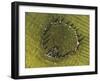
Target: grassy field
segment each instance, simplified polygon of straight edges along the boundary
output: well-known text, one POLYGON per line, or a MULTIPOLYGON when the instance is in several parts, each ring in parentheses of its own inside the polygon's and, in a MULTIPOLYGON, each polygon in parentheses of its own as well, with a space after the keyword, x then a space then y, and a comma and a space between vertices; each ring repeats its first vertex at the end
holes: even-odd
MULTIPOLYGON (((89 16, 87 15, 77 15, 65 14, 67 15, 61 14, 57 15, 57 14, 36 13, 30 12, 26 12, 25 15, 25 54, 26 52, 25 61, 25 67, 28 68, 45 67, 62 66, 74 66, 89 65, 89 16), (64 23, 67 22, 69 22, 69 25, 72 25, 73 23, 72 29, 76 29, 74 30, 77 31, 78 39, 80 44, 78 49, 67 57, 63 58, 63 60, 59 60, 59 62, 54 63, 54 62, 47 59, 44 55, 45 51, 42 46, 41 43, 41 37, 43 33, 43 31, 46 25, 52 21, 52 20, 49 18, 53 16, 56 17, 56 16, 60 16, 64 18, 64 23), (84 39, 81 38, 84 37, 84 39)), ((67 50, 74 49, 75 44, 76 46, 76 42, 75 40, 78 40, 74 37, 73 36, 74 34, 72 30, 68 32, 67 33, 67 28, 65 31, 63 28, 62 32, 61 32, 60 25, 56 26, 60 29, 56 28, 52 30, 51 28, 50 32, 52 35, 51 39, 52 38, 54 38, 57 43, 58 47, 59 45, 62 51, 63 48, 63 51, 67 50), (62 37, 60 33, 62 33, 64 32, 66 32, 62 35, 69 36, 68 38, 65 38, 65 40, 61 40, 60 37, 62 37), (54 34, 54 35, 51 33, 52 31, 54 34), (72 40, 71 39, 71 38, 74 39, 74 41, 72 40)), ((54 45, 52 43, 51 41, 48 45, 49 47, 54 45)))

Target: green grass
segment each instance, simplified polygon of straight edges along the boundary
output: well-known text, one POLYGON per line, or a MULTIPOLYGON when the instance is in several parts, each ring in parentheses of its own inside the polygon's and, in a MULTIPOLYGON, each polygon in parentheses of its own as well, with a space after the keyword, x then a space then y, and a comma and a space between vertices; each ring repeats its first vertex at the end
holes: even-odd
MULTIPOLYGON (((45 67, 62 66, 76 66, 85 65, 89 65, 89 16, 87 15, 77 15, 65 14, 67 15, 59 14, 60 15, 59 16, 63 16, 65 20, 63 21, 66 22, 70 21, 69 25, 70 24, 74 24, 73 28, 74 30, 74 27, 79 28, 77 32, 77 34, 83 36, 84 38, 81 42, 80 40, 80 45, 77 51, 72 54, 69 54, 69 56, 65 58, 62 59, 64 60, 59 60, 59 62, 56 62, 56 64, 52 61, 48 60, 44 55, 45 51, 42 47, 41 42, 41 38, 43 31, 43 30, 48 23, 50 23, 51 19, 49 18, 53 16, 55 17, 58 16, 57 14, 36 13, 30 12, 26 12, 25 17, 25 54, 26 52, 25 57, 25 67, 28 68, 45 67)), ((67 49, 68 50, 72 48, 73 48, 74 44, 71 44, 74 42, 69 40, 71 40, 71 34, 74 39, 72 32, 73 33, 74 31, 71 32, 71 31, 67 34, 67 29, 62 31, 62 32, 60 30, 62 29, 56 29, 56 28, 54 29, 52 31, 52 28, 49 32, 49 33, 54 32, 55 32, 54 36, 52 35, 53 37, 50 38, 55 38, 56 42, 56 43, 60 43, 57 45, 60 45, 60 48, 64 50, 63 51, 67 49), (66 34, 67 36, 70 36, 64 40, 61 40, 60 37, 61 37, 59 33, 60 32, 60 33, 66 32, 64 35, 66 34), (56 34, 56 39, 55 37, 56 34)), ((52 46, 51 41, 49 45, 48 43, 48 46, 52 46)), ((74 41, 75 43, 75 38, 74 41)))

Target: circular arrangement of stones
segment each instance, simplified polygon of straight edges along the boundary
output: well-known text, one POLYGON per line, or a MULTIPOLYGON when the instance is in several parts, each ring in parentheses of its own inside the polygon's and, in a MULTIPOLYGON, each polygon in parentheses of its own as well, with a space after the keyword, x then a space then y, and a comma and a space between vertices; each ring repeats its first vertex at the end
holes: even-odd
POLYGON ((44 56, 47 60, 51 61, 56 62, 67 57, 69 55, 71 55, 71 53, 76 51, 79 45, 78 37, 77 34, 76 30, 72 27, 73 26, 68 23, 69 22, 65 23, 64 21, 64 18, 54 18, 56 19, 52 19, 54 20, 52 21, 45 26, 42 32, 41 41, 42 47, 44 52, 42 56, 44 56))

